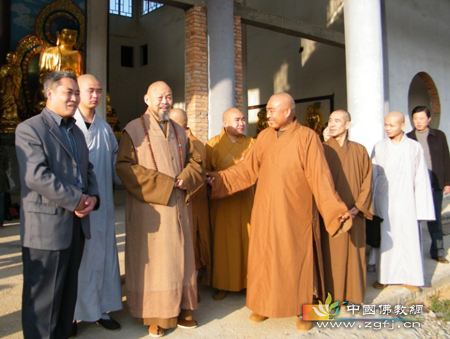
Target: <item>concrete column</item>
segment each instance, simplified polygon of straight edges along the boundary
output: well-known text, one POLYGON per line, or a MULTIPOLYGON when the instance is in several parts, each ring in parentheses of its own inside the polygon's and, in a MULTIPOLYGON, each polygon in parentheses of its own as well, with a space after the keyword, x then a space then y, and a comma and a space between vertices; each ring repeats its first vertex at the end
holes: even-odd
POLYGON ((107 76, 107 64, 108 28, 108 0, 96 0, 94 1, 86 1, 86 29, 87 33, 86 46, 86 58, 85 62, 86 68, 86 73, 95 75, 100 81, 103 87, 103 98, 96 110, 97 115, 106 120, 106 108, 107 76))
POLYGON ((348 110, 352 116, 351 139, 364 145, 370 154, 375 143, 384 137, 384 96, 383 73, 382 27, 381 8, 380 0, 344 0, 345 22, 345 37, 346 59, 348 110))
POLYGON ((235 69, 234 46, 234 0, 208 0, 207 14, 208 26, 209 70, 209 126, 208 133, 210 138, 220 133, 222 125, 222 115, 225 110, 235 106, 235 69))

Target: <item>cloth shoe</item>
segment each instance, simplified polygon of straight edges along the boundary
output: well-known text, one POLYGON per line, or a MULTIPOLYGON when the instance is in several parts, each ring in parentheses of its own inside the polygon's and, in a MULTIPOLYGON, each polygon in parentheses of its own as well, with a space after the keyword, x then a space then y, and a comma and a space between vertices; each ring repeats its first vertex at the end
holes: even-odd
POLYGON ((186 329, 190 329, 195 328, 197 327, 197 323, 195 320, 179 319, 178 318, 177 327, 178 327, 186 329))
POLYGON ((111 331, 118 331, 121 329, 121 325, 118 322, 111 318, 110 319, 106 319, 100 318, 101 319, 97 320, 96 324, 101 326, 105 329, 111 331))
POLYGON ((313 325, 311 321, 303 321, 302 319, 298 318, 297 319, 296 325, 298 330, 303 331, 308 331, 312 328, 312 324, 313 325))
POLYGON ((410 290, 411 291, 415 292, 419 292, 420 291, 420 287, 411 285, 401 285, 404 287, 410 290))
POLYGON ((150 336, 155 338, 162 337, 164 334, 164 329, 160 327, 157 325, 150 325, 148 328, 148 332, 150 336))
POLYGON ((228 291, 223 290, 219 290, 213 295, 213 299, 217 301, 222 300, 227 296, 228 292, 228 291))
POLYGON ((250 315, 249 319, 254 322, 259 323, 265 321, 268 317, 263 316, 258 314, 254 312, 250 315))
POLYGON ((381 290, 386 288, 389 285, 386 285, 382 284, 377 281, 373 284, 374 289, 375 288, 376 289, 381 289, 381 290))

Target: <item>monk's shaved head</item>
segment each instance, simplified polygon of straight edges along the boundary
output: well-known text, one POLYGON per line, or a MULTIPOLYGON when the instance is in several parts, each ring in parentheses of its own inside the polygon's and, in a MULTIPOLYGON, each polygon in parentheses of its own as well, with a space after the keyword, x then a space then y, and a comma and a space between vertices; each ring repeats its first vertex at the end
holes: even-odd
POLYGON ((269 100, 266 107, 268 123, 269 123, 269 127, 273 128, 278 131, 282 131, 288 128, 288 127, 293 121, 295 113, 295 102, 292 96, 287 93, 277 93, 279 94, 272 95, 269 100))
POLYGON ((77 79, 78 84, 80 88, 85 85, 89 82, 92 81, 100 83, 99 79, 98 78, 91 74, 86 74, 79 76, 77 79))
POLYGON ((347 138, 348 130, 351 124, 351 118, 350 114, 346 111, 342 109, 339 109, 332 112, 329 117, 328 122, 328 127, 330 136, 332 137, 342 146, 344 142, 347 138))
POLYGON ((293 98, 290 94, 283 92, 281 93, 275 94, 269 99, 282 103, 286 107, 290 109, 291 109, 293 115, 295 112, 295 102, 293 98))
POLYGON ((148 111, 160 122, 169 121, 169 113, 173 103, 172 92, 171 88, 163 81, 158 81, 151 84, 148 88, 147 92, 144 97, 144 100, 148 107, 148 111))
POLYGON ((80 90, 80 102, 78 108, 83 115, 84 116, 88 115, 94 112, 96 107, 100 104, 103 94, 102 85, 98 78, 91 74, 84 74, 77 78, 78 85, 80 90))
POLYGON ((230 108, 224 112, 222 117, 224 130, 230 138, 233 139, 239 138, 244 132, 246 127, 246 122, 244 114, 240 110, 236 108, 230 108))
POLYGON ((236 114, 238 115, 242 115, 243 117, 243 114, 239 109, 235 108, 230 108, 224 112, 222 117, 222 121, 225 122, 225 121, 230 122, 230 119, 233 119, 236 114))
POLYGON ((187 129, 188 120, 186 112, 183 110, 178 108, 174 108, 173 110, 172 108, 169 114, 169 118, 171 119, 179 125, 184 129, 187 129))
POLYGON ((384 128, 387 135, 390 139, 396 141, 394 142, 399 142, 403 137, 403 129, 405 126, 405 120, 404 115, 400 112, 396 111, 392 111, 394 112, 391 112, 385 117, 384 128))
POLYGON ((332 114, 340 114, 344 120, 345 122, 350 121, 351 121, 351 116, 349 112, 345 110, 341 109, 339 109, 334 111, 330 114, 330 118, 332 114))
POLYGON ((399 123, 405 123, 405 118, 403 114, 401 112, 397 111, 392 111, 386 116, 385 120, 389 118, 392 119, 393 119, 399 123))
POLYGON ((170 87, 163 81, 157 81, 153 83, 148 87, 147 94, 151 93, 153 91, 164 89, 168 89, 171 91, 170 87))

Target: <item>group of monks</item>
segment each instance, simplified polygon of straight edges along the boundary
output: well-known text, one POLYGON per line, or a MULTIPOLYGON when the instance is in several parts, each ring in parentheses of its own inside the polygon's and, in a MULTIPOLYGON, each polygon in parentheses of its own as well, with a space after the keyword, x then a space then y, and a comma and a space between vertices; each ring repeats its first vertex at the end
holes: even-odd
MULTIPOLYGON (((381 157, 389 158, 378 144, 375 148, 376 174, 365 147, 347 139, 352 117, 346 110, 338 110, 331 113, 328 124, 329 137, 323 144, 315 131, 300 125, 295 118, 295 102, 288 93, 274 94, 267 103, 267 116, 269 127, 260 133, 256 140, 244 135, 246 124, 244 114, 234 107, 224 112, 222 132, 204 144, 191 133, 185 111, 173 108, 172 91, 166 83, 159 81, 150 85, 144 99, 148 107, 143 115, 126 125, 119 147, 116 170, 127 191, 126 218, 126 247, 125 256, 127 301, 132 315, 142 319, 152 337, 164 336, 164 330, 172 327, 193 328, 197 326, 192 313, 198 306, 197 283, 211 284, 216 290, 212 299, 222 300, 230 293, 247 289, 247 307, 253 312, 249 319, 259 323, 270 317, 276 318, 296 316, 298 330, 310 330, 312 323, 301 320, 302 307, 331 294, 334 300, 359 304, 363 302, 366 286, 366 220, 373 217, 372 179, 377 183, 375 203, 389 230, 381 228, 382 238, 388 239, 399 216, 394 207, 387 212, 383 210, 388 196, 393 207, 397 199, 386 183, 391 181, 391 170, 381 157)), ((406 158, 397 167, 412 166, 411 176, 402 181, 415 192, 415 180, 428 180, 417 176, 417 166, 424 166, 406 150, 394 147, 405 142, 403 114, 393 112, 386 117, 387 138, 379 143, 391 145, 406 158)), ((379 273, 380 285, 405 284, 410 287, 408 279, 392 280, 387 273, 379 273)), ((429 220, 430 215, 413 215, 411 227, 419 232, 417 220, 429 220)), ((387 269, 381 246, 380 272, 387 269)), ((421 204, 424 210, 428 208, 417 197, 415 204, 421 204)), ((401 240, 389 238, 391 247, 401 240)), ((389 260, 403 261, 391 256, 389 260)), ((420 254, 420 245, 414 250, 420 254)), ((417 157, 424 156, 417 150, 417 157)))

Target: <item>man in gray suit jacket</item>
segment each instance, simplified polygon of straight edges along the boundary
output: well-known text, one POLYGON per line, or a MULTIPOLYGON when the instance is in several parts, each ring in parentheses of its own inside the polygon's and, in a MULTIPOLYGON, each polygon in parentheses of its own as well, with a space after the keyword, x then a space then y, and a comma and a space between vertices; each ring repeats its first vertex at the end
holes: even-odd
POLYGON ((90 239, 90 226, 88 214, 99 205, 97 184, 92 165, 89 161, 89 152, 83 134, 75 124, 73 117, 80 99, 76 77, 68 72, 52 72, 47 75, 44 81, 44 92, 47 98, 46 107, 40 114, 19 124, 16 130, 16 150, 20 169, 21 189, 21 236, 24 276, 22 311, 23 334, 25 338, 68 338, 73 335, 74 328, 72 323, 77 294, 78 269, 81 261, 85 238, 90 239))

